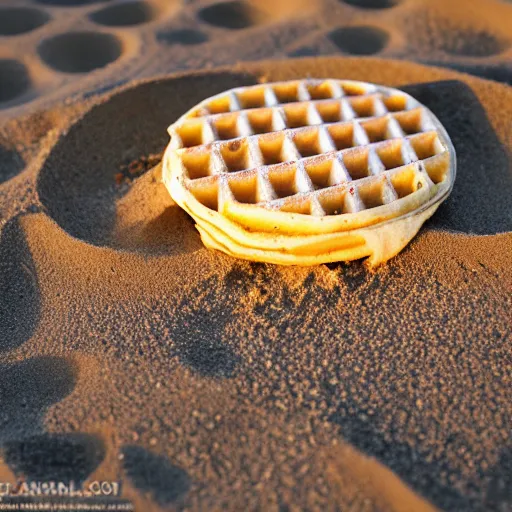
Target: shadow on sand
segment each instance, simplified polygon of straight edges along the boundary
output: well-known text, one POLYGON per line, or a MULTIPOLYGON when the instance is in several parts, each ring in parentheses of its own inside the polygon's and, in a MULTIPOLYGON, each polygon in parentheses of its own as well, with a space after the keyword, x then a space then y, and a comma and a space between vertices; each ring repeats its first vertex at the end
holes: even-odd
POLYGON ((154 454, 141 447, 133 445, 128 445, 123 448, 122 452, 124 456, 124 470, 133 483, 134 487, 143 493, 149 493, 154 501, 161 506, 168 506, 176 502, 186 494, 190 486, 190 479, 187 473, 182 469, 172 464, 165 456, 154 454))
MULTIPOLYGON (((105 102, 96 106, 64 134, 54 147, 39 174, 37 185, 39 196, 48 214, 71 235, 88 242, 99 245, 118 246, 112 239, 112 233, 116 224, 116 203, 126 191, 116 185, 115 176, 124 164, 146 155, 161 153, 168 142, 167 127, 190 108, 206 97, 234 87, 257 83, 257 78, 252 75, 220 72, 213 77, 189 76, 146 83, 116 94, 105 102)), ((128 240, 122 247, 125 251, 131 248, 128 240)), ((157 248, 158 253, 165 252, 165 247, 157 248)), ((149 219, 150 223, 160 219, 149 219)))
POLYGON ((4 227, 0 239, 0 353, 18 347, 31 337, 37 325, 40 311, 40 294, 37 280, 37 276, 30 251, 27 245, 23 231, 17 219, 13 219, 4 227))
POLYGON ((78 434, 44 434, 9 442, 4 445, 3 454, 5 460, 15 475, 22 475, 27 479, 33 480, 61 482, 67 485, 73 481, 77 487, 82 484, 93 471, 97 468, 104 458, 105 450, 103 443, 98 437, 86 434, 76 433, 78 434))
POLYGON ((26 437, 40 434, 43 429, 42 421, 48 407, 60 401, 70 394, 75 387, 76 379, 76 369, 73 363, 66 358, 49 356, 41 356, 27 359, 18 363, 3 364, 0 368, 0 395, 2 399, 2 412, 6 414, 6 419, 0 427, 0 440, 18 439, 20 435, 26 437))
POLYGON ((0 366, 0 397, 2 397, 2 421, 0 425, 0 452, 5 462, 16 476, 20 476, 27 480, 58 481, 68 484, 73 480, 78 486, 93 472, 103 459, 105 450, 102 441, 95 436, 80 433, 66 434, 50 434, 44 432, 43 419, 49 407, 59 402, 69 395, 75 387, 77 375, 75 365, 66 358, 48 356, 30 358, 20 363, 7 364, 0 366))
POLYGON ((452 193, 448 200, 442 204, 429 222, 429 226, 471 234, 489 235, 512 230, 512 162, 505 148, 496 135, 488 119, 484 108, 469 86, 460 81, 452 80, 409 85, 401 88, 432 110, 446 128, 454 145, 457 156, 457 176, 452 193))
POLYGON ((24 162, 20 154, 15 150, 11 148, 5 147, 0 141, 0 184, 6 181, 15 176, 23 170, 25 166, 24 162))

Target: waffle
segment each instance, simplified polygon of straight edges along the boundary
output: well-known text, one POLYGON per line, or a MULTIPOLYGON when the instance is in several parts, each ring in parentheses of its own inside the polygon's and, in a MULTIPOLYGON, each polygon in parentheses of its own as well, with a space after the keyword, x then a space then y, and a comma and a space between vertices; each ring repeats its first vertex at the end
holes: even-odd
POLYGON ((205 245, 237 257, 274 263, 307 265, 368 257, 370 265, 378 265, 398 253, 412 238, 450 192, 455 178, 455 153, 449 137, 439 121, 425 106, 401 91, 363 82, 309 79, 237 88, 205 100, 185 114, 169 128, 171 139, 164 156, 163 179, 173 199, 193 217, 205 245))

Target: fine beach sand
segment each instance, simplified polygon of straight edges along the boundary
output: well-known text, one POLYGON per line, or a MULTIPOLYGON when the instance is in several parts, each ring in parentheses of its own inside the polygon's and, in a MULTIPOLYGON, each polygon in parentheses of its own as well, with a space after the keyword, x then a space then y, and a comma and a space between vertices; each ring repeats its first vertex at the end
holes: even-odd
MULTIPOLYGON (((90 92, 113 81, 116 66, 103 68, 85 79, 81 93, 73 77, 50 93, 31 85, 33 97, 7 104, 0 133, 0 481, 23 479, 74 481, 115 480, 123 483, 123 496, 135 503, 137 511, 182 510, 352 510, 356 511, 507 510, 512 508, 511 388, 512 192, 512 92, 510 86, 447 70, 400 61, 332 56, 234 64, 217 69, 148 79, 156 70, 132 74, 140 79, 99 95, 90 92), (168 140, 166 126, 201 99, 231 87, 308 76, 360 79, 402 88, 428 106, 446 126, 458 155, 458 171, 453 193, 403 252, 373 273, 361 261, 302 268, 247 263, 204 248, 190 218, 174 205, 161 181, 158 160, 168 140)), ((501 53, 488 63, 493 73, 509 73, 501 53)), ((284 7, 277 23, 294 28, 293 16, 284 7)), ((491 19, 488 30, 501 40, 501 21, 491 19)), ((232 62, 245 59, 244 48, 231 48, 232 62)), ((212 62, 222 42, 207 41, 212 62)), ((475 9, 460 13, 459 28, 475 9)), ((270 38, 258 45, 264 55, 270 38)), ((313 32, 308 47, 316 47, 313 32)))

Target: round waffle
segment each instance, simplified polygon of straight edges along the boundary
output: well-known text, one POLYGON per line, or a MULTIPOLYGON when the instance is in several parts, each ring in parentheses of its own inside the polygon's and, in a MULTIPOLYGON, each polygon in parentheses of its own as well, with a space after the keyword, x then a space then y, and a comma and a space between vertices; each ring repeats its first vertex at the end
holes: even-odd
POLYGON ((242 258, 276 263, 306 265, 369 257, 370 265, 382 263, 400 251, 449 194, 455 178, 455 153, 448 135, 435 116, 415 99, 401 91, 368 83, 326 79, 307 79, 237 88, 205 100, 189 111, 168 129, 172 138, 164 156, 163 179, 173 199, 195 219, 205 245, 242 258))

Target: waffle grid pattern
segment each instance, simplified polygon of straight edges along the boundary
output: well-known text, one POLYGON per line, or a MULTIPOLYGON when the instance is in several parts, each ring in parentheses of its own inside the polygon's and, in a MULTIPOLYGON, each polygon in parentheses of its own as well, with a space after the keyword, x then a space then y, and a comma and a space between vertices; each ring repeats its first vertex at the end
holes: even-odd
POLYGON ((170 129, 171 147, 180 160, 184 185, 202 205, 220 212, 224 200, 252 204, 268 209, 319 216, 353 213, 388 204, 423 187, 430 188, 444 180, 449 168, 449 155, 426 109, 410 97, 398 92, 385 94, 369 83, 325 81, 300 81, 250 87, 232 91, 206 101, 170 129))

